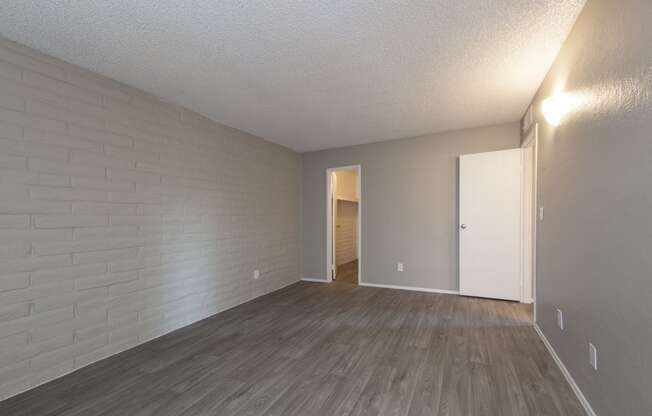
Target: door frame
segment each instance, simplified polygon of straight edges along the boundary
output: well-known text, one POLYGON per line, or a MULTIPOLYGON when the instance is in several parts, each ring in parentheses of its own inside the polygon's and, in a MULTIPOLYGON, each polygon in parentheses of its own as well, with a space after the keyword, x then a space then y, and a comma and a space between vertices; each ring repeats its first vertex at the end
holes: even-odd
POLYGON ((362 190, 361 183, 362 169, 360 164, 356 165, 352 165, 326 168, 326 203, 327 207, 326 242, 326 280, 329 284, 332 280, 333 265, 332 263, 333 253, 333 233, 334 229, 332 203, 331 199, 332 195, 331 182, 331 177, 334 172, 345 170, 356 170, 358 174, 357 178, 358 196, 357 229, 357 237, 358 277, 358 285, 362 284, 362 249, 361 245, 362 239, 362 190))
MULTIPOLYGON (((523 199, 522 206, 523 217, 530 215, 532 228, 528 230, 522 225, 522 235, 523 240, 522 247, 522 288, 524 288, 526 279, 528 279, 528 273, 525 269, 525 260, 527 255, 524 242, 529 238, 531 241, 531 269, 529 278, 531 278, 532 298, 529 299, 522 289, 521 302, 527 303, 531 301, 534 306, 534 321, 536 324, 536 307, 537 297, 536 284, 537 278, 536 274, 537 269, 536 265, 537 251, 536 247, 537 239, 537 232, 539 219, 537 214, 538 210, 538 195, 537 191, 538 185, 538 123, 534 123, 530 127, 521 145, 521 149, 526 149, 532 147, 533 151, 532 164, 532 171, 530 181, 532 185, 532 206, 530 212, 526 212, 526 206, 523 199)), ((523 163, 523 182, 525 188, 526 184, 525 167, 525 163, 523 163)), ((522 197, 524 198, 525 192, 522 192, 522 197)), ((522 224, 526 222, 522 220, 522 224)))

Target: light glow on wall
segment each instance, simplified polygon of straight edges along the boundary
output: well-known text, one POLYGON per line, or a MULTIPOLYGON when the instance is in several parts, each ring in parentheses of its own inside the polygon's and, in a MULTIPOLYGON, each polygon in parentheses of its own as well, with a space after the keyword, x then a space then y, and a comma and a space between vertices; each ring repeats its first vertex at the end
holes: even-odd
POLYGON ((559 92, 543 100, 541 108, 545 119, 548 123, 554 126, 559 126, 566 116, 577 108, 580 100, 579 97, 573 94, 564 92, 559 92))

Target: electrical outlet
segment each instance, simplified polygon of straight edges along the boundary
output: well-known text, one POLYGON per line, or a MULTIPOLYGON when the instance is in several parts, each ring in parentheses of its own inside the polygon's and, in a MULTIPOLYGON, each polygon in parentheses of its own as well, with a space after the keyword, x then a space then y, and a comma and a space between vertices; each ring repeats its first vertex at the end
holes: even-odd
POLYGON ((255 271, 254 269, 254 279, 258 279, 260 276, 260 272, 257 268, 255 271))
POLYGON ((562 331, 564 330, 564 326, 563 313, 560 309, 557 309, 557 322, 558 326, 562 331))
POLYGON ((590 342, 589 343, 589 362, 592 368, 597 371, 597 350, 595 346, 590 342))
POLYGON ((404 267, 403 263, 397 263, 397 270, 398 272, 402 272, 404 271, 404 267))

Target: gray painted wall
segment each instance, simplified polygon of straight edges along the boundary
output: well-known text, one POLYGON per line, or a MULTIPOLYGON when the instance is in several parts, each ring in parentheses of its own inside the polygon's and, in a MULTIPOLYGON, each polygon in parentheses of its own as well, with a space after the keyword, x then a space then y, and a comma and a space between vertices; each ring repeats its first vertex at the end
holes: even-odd
POLYGON ((161 102, 144 93, 0 38, 0 400, 83 366, 289 284, 299 279, 300 156, 285 148, 213 122, 187 110, 161 102), (261 270, 261 279, 253 280, 254 268, 261 270))
POLYGON ((499 150, 518 147, 520 138, 518 122, 502 125, 444 133, 420 137, 306 153, 302 155, 303 174, 302 195, 303 277, 321 279, 326 278, 326 168, 358 164, 362 165, 362 205, 362 280, 367 283, 407 286, 446 290, 458 290, 457 170, 457 158, 460 154, 499 150), (396 272, 396 262, 403 262, 406 270, 402 273, 396 272))
POLYGON ((534 100, 534 112, 540 128, 539 175, 539 204, 545 206, 545 220, 539 224, 537 286, 539 324, 598 415, 651 415, 652 410, 652 250, 652 3, 648 0, 589 0, 534 100), (581 98, 579 107, 557 128, 547 125, 541 114, 541 102, 560 86, 581 98), (588 364, 588 341, 597 345, 599 369, 596 373, 588 364), (555 324, 555 308, 564 310, 566 330, 561 332, 555 324))

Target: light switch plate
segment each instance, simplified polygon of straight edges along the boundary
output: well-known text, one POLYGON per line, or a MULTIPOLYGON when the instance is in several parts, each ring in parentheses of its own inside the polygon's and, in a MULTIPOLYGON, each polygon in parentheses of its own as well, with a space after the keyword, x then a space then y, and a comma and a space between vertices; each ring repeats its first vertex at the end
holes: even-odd
POLYGON ((563 313, 560 309, 557 309, 557 323, 560 330, 564 330, 564 326, 563 313))
POLYGON ((597 349, 590 341, 589 343, 589 362, 592 368, 597 371, 597 349))

